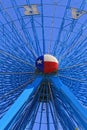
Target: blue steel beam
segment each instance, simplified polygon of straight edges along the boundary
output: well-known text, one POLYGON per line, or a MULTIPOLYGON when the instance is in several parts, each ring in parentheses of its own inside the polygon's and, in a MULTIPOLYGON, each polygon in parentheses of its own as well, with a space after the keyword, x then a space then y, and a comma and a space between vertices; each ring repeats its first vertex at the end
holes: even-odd
POLYGON ((39 130, 41 130, 41 126, 43 113, 43 109, 44 99, 44 95, 45 87, 43 86, 44 87, 42 95, 42 99, 41 110, 40 117, 40 121, 39 130))
MULTIPOLYGON (((27 32, 29 31, 24 29, 25 25, 25 22, 23 18, 22 17, 21 13, 19 9, 20 8, 14 8, 16 14, 19 21, 20 25, 22 29, 22 31, 25 37, 28 42, 28 43, 31 48, 31 44, 35 50, 34 46, 33 41, 31 37, 29 32, 27 32), (19 20, 21 16, 22 19, 20 20, 19 20)), ((13 7, 17 6, 17 4, 15 0, 13 1, 11 1, 11 2, 13 6, 13 7)))
MULTIPOLYGON (((76 34, 73 38, 69 40, 70 35, 72 35, 73 31, 75 28, 78 22, 79 18, 76 20, 77 19, 72 19, 71 26, 70 24, 70 28, 71 29, 67 30, 67 37, 65 41, 64 40, 63 44, 67 44, 68 45, 67 43, 75 43, 79 40, 82 35, 82 34, 84 31, 84 29, 83 29, 86 24, 87 24, 87 20, 85 20, 85 21, 81 26, 75 33, 76 34)), ((84 9, 86 2, 84 1, 83 0, 79 8, 78 7, 78 11, 82 11, 84 9)), ((68 46, 68 48, 65 48, 68 50, 65 50, 64 54, 63 53, 62 57, 64 57, 68 54, 65 53, 73 46, 68 46), (63 56, 63 55, 64 55, 64 56, 63 56)), ((61 62, 61 58, 60 55, 63 49, 63 48, 62 46, 60 53, 59 54, 59 58, 61 62)), ((81 40, 80 39, 80 41, 81 41, 81 40)), ((70 51, 71 53, 71 50, 70 51)))
POLYGON ((46 114, 47 118, 46 116, 47 120, 47 124, 48 122, 47 129, 48 130, 50 130, 50 126, 48 125, 50 124, 49 121, 50 123, 49 118, 50 120, 49 115, 49 109, 48 104, 49 98, 48 100, 49 96, 48 98, 49 94, 48 96, 48 89, 49 89, 46 85, 46 92, 47 96, 46 99, 47 97, 46 101, 47 99, 46 108, 46 114))
POLYGON ((38 55, 38 56, 42 54, 40 45, 37 32, 36 29, 36 28, 33 16, 31 16, 31 21, 32 29, 35 41, 36 45, 36 51, 38 55))
MULTIPOLYGON (((33 15, 31 15, 31 21, 30 19, 31 24, 34 37, 36 45, 36 51, 38 55, 38 56, 42 54, 40 45, 39 41, 36 27, 33 15)), ((26 3, 29 4, 27 5, 31 7, 30 0, 26 0, 26 3)))
POLYGON ((23 92, 16 101, 7 112, 0 121, 0 130, 8 130, 11 123, 14 118, 18 113, 19 111, 25 103, 30 97, 30 96, 35 88, 37 88, 42 81, 42 78, 41 77, 37 77, 39 78, 35 78, 37 79, 32 83, 27 86, 23 92))
MULTIPOLYGON (((72 19, 70 26, 70 29, 67 31, 68 35, 67 33, 68 36, 65 42, 63 43, 67 42, 67 41, 72 33, 74 29, 75 28, 78 21, 78 19, 76 20, 77 19, 72 19)), ((82 1, 82 2, 79 8, 77 9, 80 11, 84 9, 86 1, 82 1)), ((77 30, 77 32, 78 32, 78 31, 77 30)))
POLYGON ((30 130, 32 130, 33 129, 36 117, 40 106, 40 102, 39 101, 41 93, 43 87, 42 87, 38 95, 39 95, 37 101, 35 102, 37 102, 35 106, 33 112, 34 110, 34 115, 33 113, 31 119, 32 117, 32 120, 29 127, 27 128, 30 130), (39 103, 38 104, 38 102, 39 102, 39 103))
MULTIPOLYGON (((1 14, 4 19, 8 24, 8 26, 12 29, 13 28, 14 29, 14 35, 16 36, 16 40, 18 40, 18 42, 20 38, 20 41, 24 42, 22 40, 22 38, 19 33, 17 28, 15 27, 14 22, 13 23, 13 27, 12 27, 12 26, 9 21, 10 21, 14 21, 13 20, 9 15, 7 11, 8 10, 5 10, 1 2, 0 1, 1 6, 0 7, 1 11, 2 9, 3 11, 1 14), (6 14, 6 15, 5 16, 5 14, 6 14)), ((0 22, 1 24, 1 20, 0 22)))
MULTIPOLYGON (((42 77, 38 77, 32 84, 28 85, 24 91, 12 106, 8 111, 4 117, 0 120, 0 130, 9 130, 9 128, 12 124, 13 120, 15 120, 16 115, 18 114, 22 107, 29 98, 32 92, 35 92, 32 90, 36 90, 39 85, 42 81, 42 77)), ((74 111, 75 113, 74 115, 76 116, 78 123, 82 128, 87 129, 87 111, 84 109, 82 107, 78 102, 74 96, 71 92, 59 79, 60 78, 54 77, 50 77, 50 81, 54 83, 53 84, 56 88, 58 91, 62 92, 65 98, 65 99, 70 105, 74 111)), ((45 77, 44 79, 47 78, 45 79, 49 80, 49 77, 45 77)), ((42 119, 42 113, 41 114, 41 118, 40 122, 42 119)), ((42 106, 43 108, 43 103, 42 106)))
POLYGON ((83 108, 80 104, 76 99, 72 92, 66 87, 68 86, 66 86, 61 82, 59 78, 55 77, 50 77, 50 78, 54 85, 57 89, 59 91, 60 90, 64 95, 66 99, 73 109, 76 114, 75 114, 79 123, 80 127, 81 126, 86 130, 87 130, 87 110, 83 108))
MULTIPOLYGON (((50 85, 49 83, 49 88, 51 101, 53 105, 53 112, 50 113, 54 113, 52 115, 54 124, 55 130, 58 130, 58 125, 57 112, 55 105, 54 98, 53 97, 52 90, 50 86, 50 85)), ((52 112, 51 108, 50 106, 50 109, 52 112)), ((50 103, 50 105, 51 105, 51 104, 50 103)))
POLYGON ((41 15, 42 27, 42 32, 43 44, 43 54, 45 54, 45 39, 44 26, 44 16, 43 12, 44 14, 43 9, 43 1, 41 0, 41 15))
POLYGON ((52 52, 53 50, 53 54, 56 55, 56 51, 58 47, 61 35, 61 33, 62 33, 65 21, 65 17, 67 14, 67 10, 70 6, 71 0, 68 0, 65 10, 64 15, 62 19, 62 20, 59 31, 57 37, 57 41, 56 39, 52 52))
MULTIPOLYGON (((13 26, 15 34, 16 35, 18 39, 22 40, 22 42, 24 42, 28 48, 28 50, 32 53, 34 57, 37 57, 35 52, 33 52, 32 47, 31 45, 30 47, 30 43, 29 45, 25 37, 24 38, 24 34, 23 36, 22 34, 17 27, 15 23, 13 23, 13 26)), ((2 14, 1 14, 5 20, 8 24, 10 28, 12 28, 9 22, 10 21, 8 20, 13 21, 12 17, 10 16, 8 12, 4 7, 2 3, 3 2, 0 2, 1 6, 0 5, 0 9, 3 9, 4 13, 3 11, 2 14), (6 14, 6 15, 5 16, 5 14, 6 14)))
MULTIPOLYGON (((76 20, 76 19, 72 19, 71 24, 70 24, 70 29, 69 30, 67 30, 67 37, 66 37, 66 40, 64 39, 65 41, 61 43, 61 50, 60 51, 58 50, 59 51, 58 59, 62 59, 60 58, 61 57, 61 54, 63 50, 63 46, 65 44, 68 45, 68 43, 74 43, 75 41, 77 41, 82 34, 84 30, 82 30, 82 27, 83 25, 85 25, 87 22, 85 22, 84 24, 82 24, 82 26, 80 27, 80 29, 77 30, 77 32, 75 32, 76 33, 76 36, 73 37, 73 39, 70 39, 70 37, 72 34, 74 29, 74 30, 78 22, 78 19, 76 20), (71 41, 73 41, 71 42, 71 41), (69 39, 70 39, 70 40, 69 39), (74 41, 73 40, 74 40, 74 41)), ((85 3, 83 0, 79 8, 78 8, 79 11, 83 10, 84 9, 85 3)), ((70 48, 70 46, 68 46, 70 48)), ((65 20, 65 17, 64 20, 65 20)), ((67 51, 67 50, 64 50, 67 51)), ((56 56, 57 56, 57 53, 56 56)), ((67 49, 67 48, 66 48, 67 49)), ((65 52, 64 52, 65 53, 65 52)))
MULTIPOLYGON (((4 38, 2 40, 0 39, 3 44, 5 44, 4 42, 4 40, 8 42, 6 42, 7 45, 9 42, 10 52, 12 48, 11 48, 13 44, 17 44, 20 49, 21 47, 20 45, 23 44, 23 41, 21 41, 19 39, 17 39, 16 34, 14 33, 14 29, 12 29, 12 33, 5 26, 3 26, 4 29, 3 30, 0 30, 0 32, 3 34, 4 33, 4 38), (10 34, 13 36, 10 36, 10 34), (3 31, 3 30, 5 30, 3 31), (19 44, 19 43, 21 43, 19 44), (11 40, 12 39, 12 40, 11 40), (17 43, 18 43, 18 44, 17 43)), ((32 57, 30 56, 30 58, 27 59, 31 60, 32 57)), ((30 51, 28 51, 29 55, 31 54, 30 51)), ((0 21, 0 24, 4 24, 0 21)), ((15 28, 13 27, 13 28, 15 28)), ((9 49, 8 49, 9 50, 9 49)))

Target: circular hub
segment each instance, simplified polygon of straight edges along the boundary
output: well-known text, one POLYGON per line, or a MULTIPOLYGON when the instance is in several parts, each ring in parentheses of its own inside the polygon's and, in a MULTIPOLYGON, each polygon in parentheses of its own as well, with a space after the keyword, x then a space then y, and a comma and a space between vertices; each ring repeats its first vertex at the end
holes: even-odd
POLYGON ((53 56, 48 54, 44 54, 46 55, 43 55, 39 57, 38 58, 36 61, 36 67, 38 71, 39 69, 39 71, 44 73, 47 74, 55 72, 58 70, 58 60, 53 56))

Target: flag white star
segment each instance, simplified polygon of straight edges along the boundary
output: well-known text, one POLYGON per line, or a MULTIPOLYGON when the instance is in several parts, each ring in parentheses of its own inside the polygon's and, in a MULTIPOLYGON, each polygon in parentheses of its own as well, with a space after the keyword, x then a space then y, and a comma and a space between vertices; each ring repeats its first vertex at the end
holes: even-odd
POLYGON ((42 60, 39 59, 37 62, 37 64, 42 64, 42 60))

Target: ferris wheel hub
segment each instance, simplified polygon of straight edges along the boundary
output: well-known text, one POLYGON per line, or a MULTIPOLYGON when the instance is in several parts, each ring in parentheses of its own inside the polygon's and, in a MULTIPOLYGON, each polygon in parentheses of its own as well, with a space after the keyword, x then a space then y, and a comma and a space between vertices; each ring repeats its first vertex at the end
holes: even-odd
POLYGON ((53 73, 57 71, 58 69, 58 60, 53 56, 49 54, 45 54, 37 58, 36 62, 36 66, 37 70, 46 74, 53 73))

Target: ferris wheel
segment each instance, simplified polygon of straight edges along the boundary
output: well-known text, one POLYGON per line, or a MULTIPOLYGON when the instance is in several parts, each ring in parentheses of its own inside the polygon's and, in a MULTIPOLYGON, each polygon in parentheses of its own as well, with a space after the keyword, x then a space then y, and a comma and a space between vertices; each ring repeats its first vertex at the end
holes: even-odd
POLYGON ((6 0, 4 1, 0 0, 0 130, 64 130, 87 130, 87 0, 35 0, 6 0))

